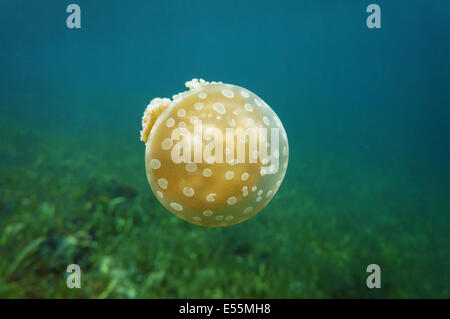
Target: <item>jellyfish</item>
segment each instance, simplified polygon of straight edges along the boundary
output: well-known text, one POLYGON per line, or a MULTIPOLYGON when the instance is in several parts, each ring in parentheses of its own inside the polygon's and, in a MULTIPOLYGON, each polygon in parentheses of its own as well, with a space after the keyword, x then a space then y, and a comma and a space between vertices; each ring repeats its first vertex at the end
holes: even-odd
POLYGON ((145 109, 142 121, 141 139, 145 144, 145 168, 148 181, 153 192, 161 204, 169 211, 184 220, 199 226, 214 227, 230 226, 244 221, 258 214, 276 194, 284 178, 288 163, 289 149, 287 136, 280 119, 268 104, 251 91, 236 85, 194 79, 186 83, 187 91, 175 95, 171 98, 154 98, 145 109))

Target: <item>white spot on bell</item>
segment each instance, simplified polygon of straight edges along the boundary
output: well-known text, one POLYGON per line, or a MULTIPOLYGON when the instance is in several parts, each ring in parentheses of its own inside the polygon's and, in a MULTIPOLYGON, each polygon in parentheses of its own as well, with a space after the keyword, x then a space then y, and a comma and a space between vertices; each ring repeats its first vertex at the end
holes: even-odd
POLYGON ((232 98, 234 97, 234 93, 232 91, 228 89, 226 89, 222 90, 223 97, 224 96, 231 99, 232 98))
POLYGON ((213 215, 213 212, 210 210, 206 210, 202 213, 204 216, 208 216, 206 217, 213 215))
POLYGON ((159 178, 157 181, 158 185, 163 189, 166 190, 168 186, 168 181, 164 178, 159 178))
POLYGON ((173 202, 174 203, 170 203, 170 205, 174 210, 178 211, 182 211, 183 209, 183 208, 179 203, 173 202))
POLYGON ((203 176, 208 177, 210 177, 212 174, 212 170, 208 168, 205 168, 203 171, 203 176))
POLYGON ((241 180, 243 181, 247 181, 249 177, 249 174, 246 172, 244 172, 241 176, 241 180))
POLYGON ((172 147, 172 143, 173 144, 171 139, 169 138, 164 139, 161 143, 161 146, 163 150, 168 150, 172 147))
POLYGON ((233 205, 237 202, 237 198, 233 196, 229 197, 227 200, 227 204, 229 205, 233 205))
POLYGON ((227 171, 225 174, 225 178, 226 180, 230 180, 233 179, 234 175, 234 172, 232 171, 227 171))
POLYGON ((174 126, 175 122, 176 121, 172 118, 168 118, 166 122, 166 126, 170 128, 174 126))
POLYGON ((244 98, 248 98, 249 97, 249 93, 247 92, 242 90, 240 93, 241 93, 241 94, 244 98))
POLYGON ((211 193, 206 196, 206 200, 210 202, 214 202, 215 200, 216 193, 215 195, 215 193, 211 193))
POLYGON ((242 189, 242 193, 244 197, 247 197, 248 195, 248 187, 246 186, 245 185, 242 189))
POLYGON ((247 104, 244 105, 245 110, 249 112, 253 112, 253 107, 252 105, 247 103, 247 104))
POLYGON ((217 113, 221 114, 225 114, 226 112, 225 106, 221 103, 214 103, 213 108, 217 113))
POLYGON ((191 116, 189 119, 189 121, 193 124, 194 124, 198 121, 198 117, 194 116, 191 116))
POLYGON ((194 163, 187 163, 185 168, 186 170, 187 171, 191 173, 195 172, 197 168, 197 165, 194 163))
POLYGON ((191 187, 184 187, 183 190, 183 194, 188 197, 192 197, 195 193, 193 188, 191 187))
POLYGON ((155 170, 160 168, 161 166, 161 162, 157 159, 152 159, 150 162, 150 167, 155 170))

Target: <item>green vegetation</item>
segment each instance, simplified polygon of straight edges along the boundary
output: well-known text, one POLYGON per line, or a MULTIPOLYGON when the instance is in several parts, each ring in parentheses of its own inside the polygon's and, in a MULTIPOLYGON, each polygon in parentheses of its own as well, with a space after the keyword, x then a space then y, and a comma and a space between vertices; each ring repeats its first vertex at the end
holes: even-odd
POLYGON ((146 180, 143 161, 145 148, 135 137, 113 132, 109 135, 94 133, 67 134, 62 130, 48 130, 2 123, 0 151, 0 297, 63 298, 207 298, 268 297, 272 298, 373 297, 450 297, 448 264, 449 260, 448 214, 442 212, 443 203, 426 196, 430 200, 418 199, 415 186, 391 173, 380 174, 367 169, 351 170, 329 159, 314 162, 293 150, 286 180, 272 202, 257 217, 236 226, 218 229, 201 228, 182 221, 165 210, 154 197, 146 180), (378 263, 382 270, 382 289, 369 290, 365 285, 367 264, 378 263), (78 263, 82 270, 82 289, 66 288, 66 266, 72 263, 78 263), (306 159, 296 162, 297 157, 306 159))

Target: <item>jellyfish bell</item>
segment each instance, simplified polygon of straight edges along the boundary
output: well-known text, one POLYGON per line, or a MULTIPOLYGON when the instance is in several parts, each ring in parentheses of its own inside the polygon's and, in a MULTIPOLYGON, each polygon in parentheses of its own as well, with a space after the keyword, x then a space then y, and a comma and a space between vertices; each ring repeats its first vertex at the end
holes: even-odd
POLYGON ((289 150, 286 132, 278 116, 264 101, 247 89, 234 85, 194 79, 186 83, 188 91, 174 95, 172 99, 164 98, 154 98, 145 110, 142 122, 141 140, 146 143, 145 159, 146 173, 151 189, 164 207, 177 216, 193 224, 210 227, 219 227, 232 225, 247 220, 261 211, 273 197, 281 185, 287 169, 289 150))

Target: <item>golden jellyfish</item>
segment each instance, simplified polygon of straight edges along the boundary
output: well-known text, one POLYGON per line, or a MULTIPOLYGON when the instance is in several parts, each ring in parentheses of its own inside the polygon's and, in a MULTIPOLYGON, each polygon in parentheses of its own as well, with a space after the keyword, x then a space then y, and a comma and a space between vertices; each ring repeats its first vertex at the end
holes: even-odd
POLYGON ((210 227, 221 227, 240 223, 254 216, 264 208, 277 192, 286 173, 289 151, 287 136, 279 117, 263 100, 248 90, 235 85, 194 79, 185 83, 189 90, 167 98, 154 98, 145 110, 142 122, 141 140, 146 143, 145 160, 146 173, 151 188, 156 197, 165 208, 177 216, 196 225, 210 227))

